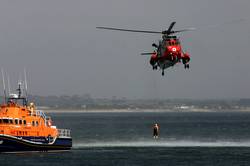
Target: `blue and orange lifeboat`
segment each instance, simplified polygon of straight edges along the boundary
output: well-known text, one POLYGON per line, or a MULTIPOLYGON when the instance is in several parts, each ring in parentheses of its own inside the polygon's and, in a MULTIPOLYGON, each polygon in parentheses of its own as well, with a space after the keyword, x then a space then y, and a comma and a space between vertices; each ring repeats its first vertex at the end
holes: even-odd
POLYGON ((8 152, 31 151, 49 151, 67 150, 71 149, 72 145, 72 139, 70 134, 70 130, 66 129, 57 129, 57 126, 52 125, 52 121, 50 117, 46 116, 44 112, 36 109, 35 104, 27 102, 27 97, 23 97, 21 94, 20 84, 18 90, 19 90, 18 94, 10 94, 8 98, 5 98, 5 102, 1 105, 0 110, 0 152, 8 152))

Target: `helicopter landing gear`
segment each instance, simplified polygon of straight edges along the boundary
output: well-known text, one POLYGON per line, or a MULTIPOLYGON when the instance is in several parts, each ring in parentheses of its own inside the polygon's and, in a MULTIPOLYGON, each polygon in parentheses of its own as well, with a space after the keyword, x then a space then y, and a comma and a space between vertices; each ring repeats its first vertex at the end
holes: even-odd
POLYGON ((157 66, 153 66, 153 70, 157 70, 157 66))
POLYGON ((164 70, 162 70, 162 76, 164 76, 164 70))
POLYGON ((187 69, 189 69, 189 64, 184 64, 184 68, 187 69))

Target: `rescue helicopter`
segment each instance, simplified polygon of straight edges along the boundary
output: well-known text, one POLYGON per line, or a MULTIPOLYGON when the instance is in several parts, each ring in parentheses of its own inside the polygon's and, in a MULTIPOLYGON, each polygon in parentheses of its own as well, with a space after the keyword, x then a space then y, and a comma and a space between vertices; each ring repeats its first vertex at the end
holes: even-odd
POLYGON ((189 69, 190 55, 186 52, 183 51, 179 38, 175 35, 174 34, 186 31, 196 30, 194 28, 190 28, 181 30, 175 30, 177 31, 172 30, 176 22, 172 22, 167 30, 161 31, 146 31, 142 30, 124 29, 108 27, 95 27, 98 29, 102 29, 120 31, 132 32, 145 33, 158 34, 162 34, 162 39, 158 41, 160 42, 158 44, 154 43, 151 45, 156 49, 152 52, 148 53, 143 53, 140 55, 151 55, 150 62, 151 65, 153 70, 155 70, 160 69, 162 72, 162 76, 164 76, 164 70, 170 67, 172 67, 178 63, 183 63, 185 69, 189 69))

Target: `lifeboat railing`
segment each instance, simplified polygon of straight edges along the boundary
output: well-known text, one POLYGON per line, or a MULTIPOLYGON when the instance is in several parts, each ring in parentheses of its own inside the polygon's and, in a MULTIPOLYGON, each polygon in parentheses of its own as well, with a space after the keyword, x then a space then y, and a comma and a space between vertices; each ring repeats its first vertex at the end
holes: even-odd
POLYGON ((70 138, 71 136, 71 131, 68 129, 58 129, 58 135, 61 139, 63 137, 66 138, 70 138))
POLYGON ((40 116, 45 119, 46 119, 46 116, 44 112, 39 110, 36 110, 32 111, 28 114, 31 116, 40 116))
POLYGON ((29 114, 32 116, 35 116, 33 115, 37 116, 41 116, 45 121, 46 123, 47 117, 43 111, 37 110, 35 110, 29 114))
POLYGON ((36 110, 32 111, 28 114, 31 116, 39 116, 43 118, 45 122, 46 126, 48 122, 48 121, 52 119, 51 118, 47 116, 46 116, 44 112, 40 110, 36 110))

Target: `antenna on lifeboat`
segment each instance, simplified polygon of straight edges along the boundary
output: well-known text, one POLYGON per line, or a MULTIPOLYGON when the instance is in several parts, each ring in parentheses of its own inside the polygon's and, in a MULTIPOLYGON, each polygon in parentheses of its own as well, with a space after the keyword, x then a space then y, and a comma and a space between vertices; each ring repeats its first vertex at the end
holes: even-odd
POLYGON ((4 72, 2 68, 1 67, 2 78, 4 91, 4 100, 5 104, 7 100, 6 91, 5 83, 4 72))
POLYGON ((18 90, 17 88, 18 94, 18 98, 21 98, 22 91, 21 86, 22 84, 20 80, 18 82, 18 90))
POLYGON ((8 96, 10 96, 11 91, 11 87, 10 82, 9 75, 7 75, 7 79, 8 89, 8 96))
POLYGON ((27 75, 25 67, 24 70, 24 85, 26 100, 25 98, 26 101, 26 105, 28 102, 28 90, 27 79, 27 75))

